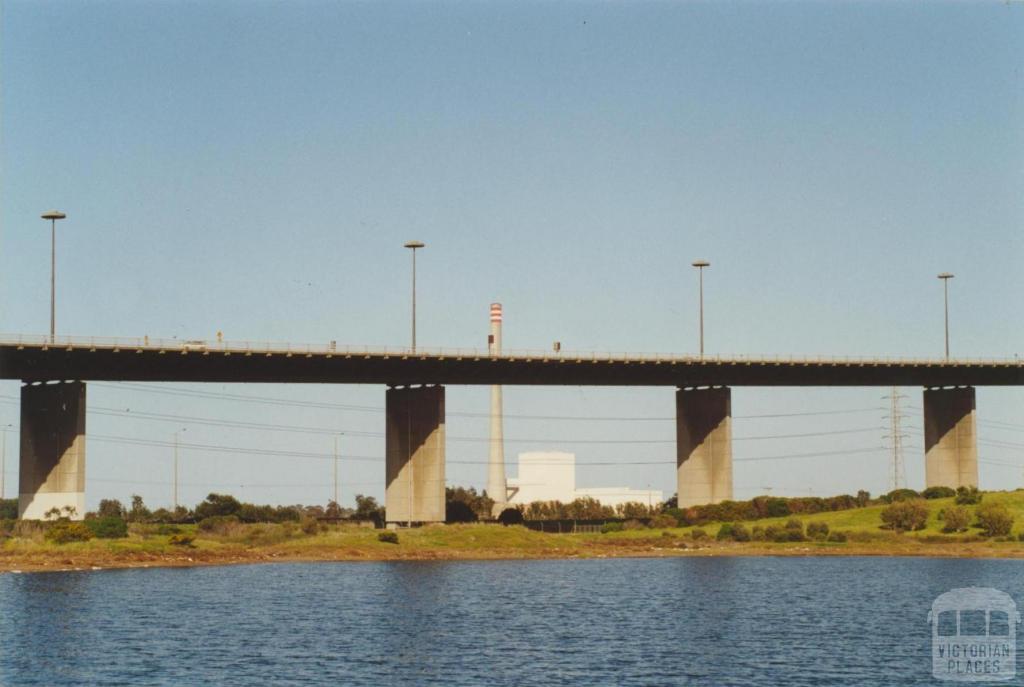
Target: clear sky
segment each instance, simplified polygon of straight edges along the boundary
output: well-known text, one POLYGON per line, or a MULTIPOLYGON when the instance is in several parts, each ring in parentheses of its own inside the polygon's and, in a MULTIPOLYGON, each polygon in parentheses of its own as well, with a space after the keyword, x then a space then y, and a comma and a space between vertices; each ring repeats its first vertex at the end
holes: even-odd
MULTIPOLYGON (((54 206, 69 215, 58 227, 58 334, 245 340, 405 346, 409 339, 409 255, 402 242, 419 238, 419 343, 423 346, 486 346, 489 302, 505 304, 505 349, 562 347, 606 351, 694 352, 697 347, 697 280, 690 261, 706 257, 706 340, 709 353, 937 356, 943 352, 942 287, 935 274, 950 270, 951 352, 959 357, 1024 354, 1024 2, 933 3, 612 3, 6 2, 1 6, 0 332, 42 334, 48 329, 49 235, 39 213, 54 206)), ((331 432, 342 431, 342 502, 359 492, 383 496, 383 386, 89 385, 88 503, 138 492, 153 506, 169 503, 172 433, 182 429, 182 501, 193 504, 215 488, 261 503, 325 502, 331 493, 331 432), (188 443, 315 455, 211 452, 188 443), (304 432, 224 426, 224 421, 315 428, 304 432)), ((889 489, 884 389, 735 389, 733 394, 737 497, 889 489), (754 416, 851 410, 830 415, 754 416)), ((578 484, 675 490, 672 389, 505 388, 507 455, 544 448, 575 451, 580 466, 578 484), (644 420, 561 420, 550 417, 639 418, 644 420)), ((1018 486, 1024 478, 1024 398, 1020 389, 978 389, 981 481, 986 488, 1018 486)), ((448 388, 449 482, 480 487, 486 482, 487 388, 448 388)), ((908 485, 923 487, 920 389, 905 389, 908 485)), ((6 497, 16 494, 17 383, 0 383, 0 425, 9 425, 6 497)))

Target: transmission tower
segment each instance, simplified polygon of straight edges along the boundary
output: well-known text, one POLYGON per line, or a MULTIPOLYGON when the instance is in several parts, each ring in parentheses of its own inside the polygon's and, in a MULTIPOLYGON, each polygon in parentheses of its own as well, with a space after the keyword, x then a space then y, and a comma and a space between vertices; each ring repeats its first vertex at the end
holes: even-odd
POLYGON ((908 398, 904 395, 900 394, 897 387, 892 387, 891 394, 882 398, 890 401, 888 417, 890 424, 889 433, 883 435, 883 439, 887 439, 891 444, 892 455, 891 460, 891 479, 892 489, 906 488, 906 476, 904 467, 903 446, 903 439, 908 436, 902 432, 902 421, 905 416, 901 411, 900 403, 901 399, 908 398))

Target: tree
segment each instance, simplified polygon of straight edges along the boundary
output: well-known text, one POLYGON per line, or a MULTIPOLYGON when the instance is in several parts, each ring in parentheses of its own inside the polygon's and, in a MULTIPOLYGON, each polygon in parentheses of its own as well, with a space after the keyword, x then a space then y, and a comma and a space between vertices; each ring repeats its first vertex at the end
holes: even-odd
POLYGON ((450 523, 462 523, 477 522, 478 518, 477 514, 470 505, 463 501, 459 500, 450 500, 446 502, 446 521, 450 523))
POLYGON ((374 497, 360 494, 355 496, 356 506, 355 518, 362 520, 379 520, 381 516, 381 508, 374 497))
POLYGON ((924 501, 920 499, 913 499, 893 503, 884 509, 881 514, 881 518, 885 526, 898 532, 924 529, 930 511, 924 501))
POLYGON ((975 505, 981 503, 983 495, 978 488, 973 486, 969 487, 962 486, 957 489, 955 503, 958 505, 975 505))
POLYGON ((513 525, 523 525, 524 519, 522 512, 517 508, 506 508, 499 515, 498 520, 501 524, 506 526, 513 525))
POLYGON ((195 517, 200 520, 204 519, 208 517, 219 516, 237 515, 241 508, 240 502, 234 496, 212 493, 210 493, 203 502, 196 506, 195 511, 195 517))
POLYGON ((325 517, 330 518, 338 518, 342 517, 342 510, 338 503, 334 500, 330 500, 324 512, 325 517))
POLYGON ((148 522, 152 517, 152 513, 145 505, 141 496, 134 493, 131 498, 131 507, 127 514, 127 519, 131 522, 148 522))
POLYGON ((113 499, 102 499, 99 503, 97 514, 99 518, 111 518, 125 519, 127 513, 124 507, 119 500, 113 499))

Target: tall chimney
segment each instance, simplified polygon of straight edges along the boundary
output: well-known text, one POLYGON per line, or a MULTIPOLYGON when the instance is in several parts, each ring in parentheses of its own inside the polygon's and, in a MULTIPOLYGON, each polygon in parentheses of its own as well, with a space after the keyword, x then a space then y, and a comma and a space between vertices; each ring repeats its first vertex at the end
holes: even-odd
MULTIPOLYGON (((504 508, 507 501, 507 488, 503 444, 503 425, 502 386, 492 384, 491 391, 490 439, 489 463, 487 493, 495 502, 493 515, 497 516, 504 508)), ((490 334, 488 338, 488 354, 493 355, 500 355, 501 348, 502 307, 500 303, 492 303, 490 307, 490 334)))

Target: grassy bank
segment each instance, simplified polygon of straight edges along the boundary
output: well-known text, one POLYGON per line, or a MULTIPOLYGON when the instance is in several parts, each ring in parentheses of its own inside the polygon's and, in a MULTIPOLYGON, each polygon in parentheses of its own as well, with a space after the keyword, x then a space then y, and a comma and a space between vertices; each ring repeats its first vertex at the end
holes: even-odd
MULTIPOLYGON (((516 526, 484 525, 438 525, 398 531, 398 544, 379 541, 380 530, 344 525, 322 525, 310 532, 291 524, 234 524, 215 531, 204 531, 191 524, 178 526, 132 525, 126 538, 55 544, 44 537, 42 526, 23 525, 0 545, 0 571, 194 565, 281 561, 454 560, 719 555, 910 555, 967 557, 1024 557, 1024 542, 1017 540, 1024 529, 1024 491, 985 493, 985 503, 1001 503, 1017 518, 1010 537, 984 538, 976 527, 957 534, 943 533, 939 512, 954 505, 954 498, 927 500, 929 514, 925 529, 900 534, 881 528, 882 505, 798 517, 804 526, 812 522, 825 523, 831 531, 846 534, 846 542, 805 541, 780 543, 764 541, 718 541, 714 538, 723 523, 708 523, 698 527, 627 530, 602 534, 544 534, 516 526), (708 535, 704 538, 693 538, 697 528, 708 535), (173 543, 191 539, 188 544, 173 543)), ((784 526, 793 516, 745 522, 746 527, 784 526)))

